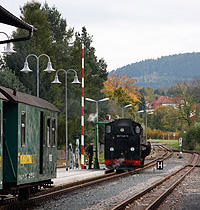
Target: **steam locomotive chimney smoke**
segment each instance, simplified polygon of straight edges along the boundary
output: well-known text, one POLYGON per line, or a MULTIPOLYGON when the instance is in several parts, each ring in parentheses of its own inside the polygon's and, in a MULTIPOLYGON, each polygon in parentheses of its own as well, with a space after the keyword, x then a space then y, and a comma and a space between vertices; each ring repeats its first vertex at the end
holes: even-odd
POLYGON ((87 121, 92 122, 96 121, 95 120, 96 117, 97 119, 97 114, 96 113, 94 114, 90 114, 87 121))

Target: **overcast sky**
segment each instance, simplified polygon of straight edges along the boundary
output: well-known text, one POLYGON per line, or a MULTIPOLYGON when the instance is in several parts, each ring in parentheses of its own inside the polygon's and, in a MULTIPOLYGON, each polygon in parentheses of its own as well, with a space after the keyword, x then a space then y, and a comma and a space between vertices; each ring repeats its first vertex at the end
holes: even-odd
MULTIPOLYGON (((93 36, 93 46, 96 50, 96 54, 99 59, 103 57, 108 65, 109 71, 132 63, 151 58, 155 59, 162 56, 190 52, 200 52, 200 0, 122 0, 46 0, 49 6, 55 6, 57 9, 67 21, 69 27, 74 27, 76 31, 81 31, 82 26, 86 26, 88 33, 93 36)), ((28 1, 24 0, 1 0, 1 5, 9 11, 18 17, 20 16, 20 6, 22 6, 28 1)), ((0 23, 0 31, 11 33, 11 28, 0 23)), ((45 0, 41 0, 39 2, 44 3, 45 0)), ((5 37, 0 36, 1 39, 5 37)))

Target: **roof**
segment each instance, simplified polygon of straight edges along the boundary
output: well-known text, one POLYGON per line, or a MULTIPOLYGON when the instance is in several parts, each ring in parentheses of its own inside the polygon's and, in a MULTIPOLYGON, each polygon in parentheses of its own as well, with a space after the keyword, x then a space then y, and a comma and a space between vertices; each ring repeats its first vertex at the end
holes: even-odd
POLYGON ((181 97, 175 97, 163 96, 159 96, 156 100, 148 102, 147 105, 149 109, 154 109, 162 105, 170 105, 180 103, 181 99, 181 97))
POLYGON ((0 23, 2 23, 13 26, 24 29, 29 31, 30 35, 27 37, 19 38, 15 39, 11 39, 2 41, 0 41, 0 44, 11 42, 19 41, 23 40, 30 39, 32 35, 32 32, 38 30, 31 25, 27 23, 15 16, 0 5, 0 23))
POLYGON ((0 94, 0 99, 4 100, 8 100, 7 99, 1 92, 0 94))
POLYGON ((11 89, 0 86, 0 91, 4 96, 5 97, 12 102, 19 103, 27 104, 33 106, 39 107, 45 109, 57 112, 59 112, 59 111, 56 106, 55 106, 47 101, 38 97, 24 93, 11 89))

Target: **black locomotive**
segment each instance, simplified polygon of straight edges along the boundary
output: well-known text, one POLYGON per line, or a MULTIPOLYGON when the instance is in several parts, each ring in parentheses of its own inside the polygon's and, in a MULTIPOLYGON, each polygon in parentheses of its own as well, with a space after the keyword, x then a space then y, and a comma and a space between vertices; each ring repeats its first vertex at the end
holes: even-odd
POLYGON ((107 123, 105 127, 105 164, 108 169, 124 170, 125 169, 131 170, 135 168, 140 167, 142 166, 141 151, 141 145, 143 144, 142 139, 143 130, 142 126, 138 123, 133 121, 130 119, 116 119, 115 121, 107 123))

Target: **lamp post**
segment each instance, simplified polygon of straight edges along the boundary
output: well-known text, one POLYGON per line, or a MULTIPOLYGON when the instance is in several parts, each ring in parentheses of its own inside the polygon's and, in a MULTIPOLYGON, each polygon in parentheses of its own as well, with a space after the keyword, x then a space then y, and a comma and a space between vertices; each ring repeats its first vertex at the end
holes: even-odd
MULTIPOLYGON (((5 47, 3 52, 1 53, 4 53, 8 55, 10 55, 17 52, 15 50, 14 51, 10 42, 6 44, 6 47, 5 47)), ((8 41, 10 38, 5 32, 4 32, 0 32, 1 33, 7 36, 8 41)))
POLYGON ((21 70, 19 71, 26 73, 32 72, 33 71, 29 68, 28 63, 28 58, 31 57, 35 57, 37 62, 37 70, 36 68, 37 72, 37 97, 39 97, 39 61, 40 57, 44 56, 48 58, 47 68, 43 71, 49 73, 50 73, 54 71, 55 71, 52 67, 51 60, 50 62, 50 57, 46 54, 42 54, 38 56, 37 56, 34 54, 29 54, 26 58, 24 64, 24 68, 21 70))
POLYGON ((69 71, 73 71, 75 75, 74 77, 74 81, 71 83, 76 84, 80 84, 80 82, 79 82, 76 70, 72 69, 64 70, 65 69, 60 69, 56 71, 56 73, 54 81, 53 80, 52 84, 61 84, 60 80, 59 82, 58 74, 61 70, 62 71, 65 73, 65 103, 66 119, 66 172, 68 169, 68 126, 67 121, 68 117, 67 110, 67 74, 69 71))
POLYGON ((143 110, 139 110, 141 111, 137 111, 135 114, 135 122, 137 119, 137 113, 143 113, 145 111, 143 110))
POLYGON ((132 104, 129 104, 123 107, 122 108, 122 118, 124 118, 124 109, 132 106, 132 104))
MULTIPOLYGON (((96 125, 96 131, 95 129, 96 133, 96 144, 95 159, 94 168, 99 169, 98 156, 99 155, 98 152, 99 136, 98 127, 98 123, 96 125)), ((96 116, 97 114, 96 121, 98 122, 98 115, 99 111, 98 110, 98 106, 99 102, 101 102, 109 100, 109 98, 104 98, 99 100, 95 100, 90 98, 84 98, 88 101, 97 103, 96 104, 96 116)))
POLYGON ((150 115, 154 113, 153 112, 149 112, 149 114, 146 110, 145 112, 145 119, 146 117, 145 129, 146 133, 145 131, 146 139, 147 142, 147 130, 148 122, 147 124, 148 116, 146 115, 150 115))
POLYGON ((146 110, 141 110, 136 112, 137 113, 145 113, 145 138, 147 141, 147 129, 148 121, 147 123, 148 119, 148 116, 147 115, 151 114, 149 115, 153 114, 152 110, 151 112, 147 112, 146 110))

